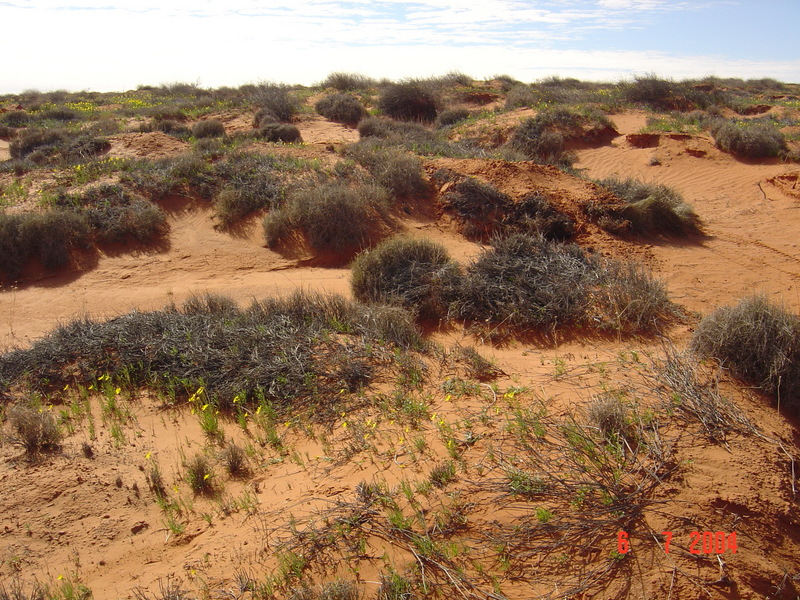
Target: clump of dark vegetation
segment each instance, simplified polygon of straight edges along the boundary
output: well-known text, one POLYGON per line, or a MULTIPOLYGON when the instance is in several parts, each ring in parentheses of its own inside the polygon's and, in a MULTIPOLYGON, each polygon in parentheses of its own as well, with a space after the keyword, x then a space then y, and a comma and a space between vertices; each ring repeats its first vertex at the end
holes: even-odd
POLYGON ((505 102, 505 108, 511 110, 509 109, 521 108, 531 106, 537 103, 539 99, 534 90, 528 85, 521 84, 517 83, 508 89, 505 102))
POLYGON ((550 129, 545 121, 537 117, 525 120, 516 129, 509 143, 512 148, 522 153, 529 159, 541 164, 570 165, 575 161, 565 153, 564 135, 558 131, 550 129))
POLYGON ((694 332, 690 348, 697 354, 718 359, 722 366, 730 369, 738 376, 759 386, 769 393, 776 395, 782 405, 788 407, 795 414, 800 413, 800 337, 800 317, 769 301, 762 295, 742 299, 736 306, 719 308, 703 319, 694 332))
POLYGON ((676 190, 660 184, 647 184, 634 179, 622 180, 614 177, 596 181, 623 203, 590 204, 586 208, 588 214, 597 219, 601 226, 616 234, 636 234, 652 236, 664 235, 669 236, 684 236, 701 233, 701 226, 699 218, 691 207, 676 190))
POLYGON ((342 92, 368 89, 375 86, 375 80, 369 77, 357 73, 335 72, 331 74, 319 85, 324 88, 334 88, 342 92))
POLYGON ((189 458, 184 460, 185 475, 184 476, 187 483, 194 493, 200 495, 211 495, 215 492, 214 472, 210 461, 205 455, 198 453, 189 458))
POLYGON ((446 316, 459 288, 461 275, 459 267, 449 256, 444 247, 425 239, 392 238, 359 255, 351 265, 353 295, 359 301, 371 303, 397 304, 415 312, 421 319, 439 319, 446 316))
POLYGON ((382 114, 392 118, 408 121, 433 122, 439 110, 439 101, 436 94, 430 86, 418 81, 409 81, 405 82, 390 84, 382 90, 378 103, 378 107, 382 114))
POLYGON ((420 124, 402 122, 391 119, 379 117, 369 117, 362 120, 358 125, 357 129, 361 139, 372 137, 399 142, 403 141, 412 142, 422 142, 429 141, 434 139, 432 132, 420 124))
POLYGON ((142 161, 133 169, 127 170, 120 175, 120 181, 130 186, 151 199, 158 200, 172 194, 210 199, 220 186, 213 165, 198 154, 192 153, 151 161, 142 161))
POLYGON ((698 108, 702 109, 712 104, 713 100, 705 90, 700 87, 695 87, 689 82, 676 82, 670 79, 664 79, 654 75, 644 75, 635 77, 633 82, 621 85, 623 99, 632 103, 645 105, 657 110, 675 110, 686 111, 698 108))
POLYGON ((316 250, 332 250, 338 252, 361 249, 385 233, 389 227, 388 196, 384 188, 373 185, 349 185, 340 181, 295 188, 289 193, 283 205, 267 214, 263 223, 267 245, 273 247, 285 244, 298 234, 302 235, 308 244, 316 250))
POLYGON ((191 132, 194 137, 199 139, 206 138, 221 137, 225 135, 225 127, 221 121, 214 119, 200 121, 194 124, 191 129, 191 132))
POLYGON ((467 119, 471 116, 471 112, 466 109, 449 109, 443 111, 437 115, 435 122, 436 128, 442 128, 454 125, 467 119))
POLYGON ((295 143, 302 143, 302 136, 299 129, 294 125, 285 123, 269 122, 260 126, 254 133, 255 138, 270 142, 295 143))
POLYGON ((54 269, 64 266, 69 262, 72 251, 77 248, 88 248, 91 243, 91 232, 86 215, 70 210, 50 210, 45 212, 9 214, 0 213, 0 270, 10 279, 14 280, 19 277, 24 266, 29 259, 36 258, 48 269, 54 269))
POLYGON ((23 110, 14 110, 1 114, 0 115, 0 124, 13 128, 20 128, 28 126, 33 119, 29 113, 23 110))
POLYGON ((614 330, 624 333, 659 330, 675 316, 676 312, 662 285, 639 268, 601 259, 587 254, 577 246, 548 242, 544 238, 515 234, 503 239, 495 239, 491 248, 485 251, 466 269, 463 287, 453 314, 463 319, 511 331, 515 329, 529 330, 553 328, 564 325, 614 330), (632 272, 639 276, 630 279, 632 272))
POLYGON ((154 131, 158 131, 181 139, 185 139, 193 135, 191 129, 179 121, 168 119, 159 120, 155 118, 152 122, 144 124, 139 127, 139 131, 145 133, 154 131))
POLYGON ((220 453, 220 460, 231 477, 237 478, 245 475, 249 472, 247 454, 243 448, 232 442, 226 444, 220 453))
POLYGON ((6 438, 13 444, 21 446, 29 456, 34 456, 45 450, 53 450, 57 448, 61 440, 61 433, 52 412, 41 407, 22 404, 15 404, 6 411, 6 418, 11 430, 6 434, 6 438))
POLYGON ((418 198, 427 196, 430 191, 430 187, 426 179, 419 158, 408 152, 397 148, 386 148, 377 143, 371 143, 368 139, 350 146, 346 149, 346 154, 367 169, 372 176, 383 186, 397 196, 409 198, 418 198))
POLYGON ((214 199, 215 215, 223 227, 227 227, 258 210, 275 207, 283 196, 283 186, 276 172, 279 168, 279 161, 269 155, 247 152, 235 152, 228 155, 226 159, 213 164, 214 173, 222 182, 222 188, 214 199))
POLYGON ((270 83, 265 83, 254 87, 251 95, 253 103, 260 109, 266 109, 272 113, 276 119, 282 122, 289 122, 299 110, 299 103, 296 97, 291 94, 291 88, 286 85, 270 83))
POLYGON ((757 159, 773 157, 784 155, 788 149, 783 133, 774 125, 763 122, 736 121, 719 119, 713 122, 711 126, 711 132, 715 140, 717 147, 726 152, 732 153, 740 157, 757 159))
POLYGON ((11 157, 17 159, 27 159, 37 164, 46 164, 71 163, 87 160, 110 149, 110 143, 107 139, 78 130, 53 128, 55 129, 28 129, 14 139, 9 146, 11 157))
POLYGON ((315 109, 319 114, 330 120, 352 126, 357 125, 367 114, 366 110, 359 100, 350 94, 342 93, 328 95, 316 102, 315 109))
MULTIPOLYGON (((106 321, 83 318, 64 324, 23 350, 14 350, 0 355, 0 392, 13 385, 46 391, 60 390, 66 385, 95 383, 99 374, 108 374, 113 384, 129 391, 145 387, 158 391, 166 401, 185 400, 202 386, 205 399, 224 411, 234 406, 232 398, 237 397, 240 406, 262 406, 278 412, 314 407, 313 414, 336 410, 331 401, 343 387, 336 368, 345 360, 375 364, 374 375, 368 375, 365 385, 386 375, 411 347, 421 347, 421 340, 410 313, 399 308, 365 306, 339 297, 300 292, 286 298, 255 301, 243 310, 225 304, 223 313, 188 311, 171 306, 159 311, 135 312, 106 321)), ((208 303, 209 309, 220 303, 208 303)))
POLYGON ((58 206, 71 207, 84 213, 98 243, 118 243, 132 241, 143 243, 165 235, 167 228, 166 219, 162 210, 151 202, 135 195, 121 185, 113 184, 104 184, 87 189, 79 194, 62 194, 56 201, 58 206))
POLYGON ((461 230, 464 235, 472 239, 486 241, 495 235, 507 235, 513 233, 538 234, 549 240, 567 240, 574 234, 574 220, 564 213, 557 210, 541 192, 531 192, 516 202, 509 196, 499 191, 492 185, 471 177, 464 178, 456 177, 459 181, 442 197, 441 201, 446 208, 454 212, 461 223, 461 230))

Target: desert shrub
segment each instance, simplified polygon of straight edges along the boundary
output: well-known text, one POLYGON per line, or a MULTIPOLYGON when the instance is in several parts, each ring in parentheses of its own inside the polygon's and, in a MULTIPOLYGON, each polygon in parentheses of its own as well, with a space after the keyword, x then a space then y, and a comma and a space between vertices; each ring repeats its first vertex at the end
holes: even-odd
POLYGON ((28 112, 21 110, 15 110, 0 114, 0 123, 9 127, 17 128, 26 127, 33 119, 28 112))
POLYGON ((296 98, 291 95, 289 86, 280 84, 267 83, 256 86, 252 93, 252 97, 253 103, 261 109, 268 109, 280 122, 289 122, 299 109, 299 103, 296 98))
POLYGON ((159 131, 180 138, 186 138, 192 135, 192 130, 182 123, 178 121, 170 119, 166 119, 162 120, 155 120, 150 124, 140 130, 159 131))
POLYGON ((678 83, 672 80, 660 78, 654 75, 645 75, 635 77, 633 82, 621 84, 622 95, 625 100, 638 104, 642 104, 658 110, 690 110, 696 108, 704 108, 711 104, 711 100, 706 92, 691 86, 687 83, 678 83))
POLYGON ((270 142, 297 143, 302 143, 302 137, 300 131, 295 125, 282 123, 266 123, 259 128, 255 133, 255 137, 270 142))
POLYGON ((330 120, 341 123, 354 126, 363 118, 367 115, 367 111, 358 99, 348 94, 340 93, 326 96, 318 101, 315 105, 315 110, 321 115, 330 120))
POLYGON ((462 290, 450 314, 477 323, 491 324, 501 333, 526 331, 572 325, 601 330, 607 329, 629 334, 659 331, 675 318, 676 310, 666 295, 663 285, 635 264, 619 263, 587 255, 576 245, 549 242, 540 236, 513 234, 505 238, 493 240, 491 248, 486 250, 466 269, 462 290))
POLYGON ((354 297, 359 301, 371 303, 397 304, 411 310, 424 319, 434 319, 446 316, 451 302, 455 299, 460 279, 460 268, 449 256, 444 247, 429 240, 417 239, 393 238, 385 241, 373 248, 358 255, 351 266, 351 285, 354 297))
POLYGON ((12 127, 4 125, 0 125, 0 139, 9 140, 13 138, 16 134, 16 129, 12 127))
POLYGON ((85 160, 110 149, 110 143, 107 139, 82 132, 65 129, 28 129, 23 133, 16 137, 9 146, 11 157, 16 159, 29 158, 36 163, 52 163, 61 161, 70 162, 85 160))
POLYGON ((366 361, 374 365, 375 373, 369 377, 369 383, 388 375, 409 349, 423 346, 420 335, 409 312, 397 307, 365 306, 338 296, 329 296, 302 291, 286 297, 262 299, 243 309, 227 309, 223 316, 215 312, 186 312, 171 305, 160 311, 134 312, 103 321, 83 317, 63 325, 34 342, 30 347, 0 354, 0 381, 5 385, 23 384, 44 392, 62 389, 66 383, 96 384, 98 373, 105 373, 120 387, 137 390, 141 385, 158 391, 166 402, 189 398, 203 385, 205 398, 216 403, 221 411, 237 406, 255 407, 268 400, 278 412, 318 407, 320 412, 332 408, 330 400, 342 390, 341 378, 335 373, 344 356, 353 362, 366 361))
POLYGON ((723 366, 731 369, 736 375, 761 387, 766 391, 776 395, 790 406, 793 412, 800 410, 798 395, 800 388, 800 318, 761 296, 743 298, 736 306, 719 308, 702 320, 695 330, 690 345, 692 351, 702 356, 717 358, 723 366))
POLYGON ((36 114, 37 120, 49 120, 65 122, 79 120, 82 118, 81 113, 75 110, 65 107, 54 107, 43 110, 36 114))
POLYGON ((587 407, 587 415, 589 423, 597 427, 604 438, 612 444, 618 444, 624 441, 634 442, 635 434, 629 422, 628 410, 621 400, 618 395, 607 393, 594 399, 587 407))
POLYGON ((563 134, 548 128, 545 122, 537 117, 528 119, 522 122, 515 130, 510 141, 511 147, 523 153, 528 159, 533 160, 541 164, 556 164, 565 161, 565 147, 563 134))
POLYGON ((11 279, 18 278, 25 263, 31 258, 36 258, 47 268, 53 269, 63 266, 69 261, 73 248, 86 247, 90 244, 90 230, 86 217, 74 211, 66 210, 51 210, 41 213, 22 213, 11 215, 0 213, 0 269, 11 279))
POLYGON ((490 184, 471 177, 463 178, 456 176, 456 183, 441 199, 444 206, 453 211, 460 222, 462 234, 470 238, 486 241, 494 235, 507 235, 513 233, 538 234, 550 240, 566 240, 574 235, 574 219, 556 209, 541 192, 530 193, 515 202, 511 197, 501 192, 490 184))
POLYGON ((253 128, 257 129, 266 124, 271 123, 278 123, 279 119, 271 109, 267 108, 261 108, 255 113, 253 123, 253 128))
POLYGON ((548 243, 543 238, 516 234, 503 239, 495 239, 491 248, 483 252, 466 270, 462 292, 457 303, 457 316, 472 321, 502 323, 509 328, 520 327, 528 329, 574 323, 588 312, 591 298, 589 293, 597 278, 598 265, 577 246, 548 243))
POLYGON ((343 183, 329 183, 321 185, 293 189, 288 195, 283 207, 266 215, 264 221, 265 238, 268 246, 275 246, 286 242, 295 231, 301 233, 313 249, 341 251, 351 249, 363 248, 388 225, 387 205, 388 199, 385 189, 371 185, 362 185, 351 187, 343 183))
POLYGON ((431 190, 425 178, 420 159, 412 154, 396 148, 383 148, 378 145, 364 141, 349 146, 346 151, 347 155, 366 168, 375 179, 394 194, 398 196, 411 198, 427 196, 431 190))
POLYGON ((248 462, 246 452, 241 447, 231 441, 230 443, 226 444, 220 453, 220 460, 231 477, 240 477, 244 475, 248 472, 248 462))
POLYGON ((98 241, 104 243, 117 243, 129 241, 147 242, 166 233, 167 226, 165 214, 158 206, 133 194, 120 185, 112 184, 105 184, 88 189, 79 195, 63 197, 59 202, 76 204, 82 207, 90 226, 94 232, 98 241))
POLYGON ((238 312, 238 306, 234 300, 227 296, 214 293, 207 292, 200 294, 193 294, 188 297, 181 307, 181 311, 185 314, 190 315, 206 315, 220 317, 229 316, 238 312))
POLYGON ((535 91, 530 86, 522 84, 517 84, 510 88, 507 93, 505 104, 505 108, 508 109, 522 108, 534 105, 538 102, 538 97, 535 91))
POLYGON ((146 110, 146 114, 156 120, 169 120, 181 122, 188 120, 188 116, 184 110, 179 106, 172 104, 164 104, 154 107, 150 107, 146 110))
POLYGON ((438 114, 435 123, 437 128, 442 128, 456 124, 469 118, 471 114, 469 110, 465 109, 448 109, 450 110, 445 110, 438 114))
POLYGON ((598 275, 594 293, 595 310, 600 316, 598 327, 622 333, 653 333, 658 332, 681 315, 677 306, 670 301, 665 285, 661 280, 655 278, 638 263, 631 261, 618 261, 606 260, 603 264, 603 269, 598 275))
POLYGON ((401 122, 386 118, 376 117, 369 117, 360 121, 357 128, 361 139, 373 137, 398 142, 404 141, 413 143, 431 140, 434 138, 433 133, 421 125, 416 123, 409 123, 401 122))
POLYGON ((463 222, 462 231, 468 238, 486 240, 494 233, 498 222, 513 204, 513 200, 490 184, 469 176, 455 184, 444 196, 442 200, 446 207, 454 211, 459 219, 463 222))
POLYGON ((61 435, 55 418, 51 412, 40 407, 19 404, 15 404, 9 408, 6 414, 6 418, 12 431, 8 434, 9 441, 24 448, 27 454, 34 455, 44 450, 51 450, 57 448, 61 439, 61 435))
POLYGON ((786 140, 782 132, 773 125, 757 122, 718 120, 710 127, 717 147, 724 151, 748 158, 767 158, 784 154, 787 150, 786 140))
POLYGON ((324 88, 334 88, 342 92, 367 89, 375 86, 375 80, 369 77, 360 74, 341 72, 335 72, 328 75, 326 79, 319 85, 324 88))
POLYGON ((281 182, 276 173, 278 162, 274 157, 258 153, 236 152, 229 155, 226 160, 215 163, 214 172, 224 183, 223 188, 214 199, 215 213, 222 226, 229 226, 236 221, 258 210, 275 206, 283 194, 281 182))
POLYGON ((220 186, 213 166, 196 153, 191 153, 153 161, 144 160, 138 163, 135 168, 127 170, 120 175, 120 181, 133 187, 139 192, 152 199, 161 199, 170 194, 182 194, 196 196, 203 198, 211 198, 220 186))
POLYGON ((382 90, 378 103, 378 107, 381 113, 392 118, 409 121, 430 122, 434 121, 438 112, 439 102, 435 93, 427 86, 415 80, 401 83, 391 84, 382 90))
POLYGON ((512 208, 506 216, 502 224, 503 232, 511 232, 537 234, 550 241, 565 241, 573 237, 575 230, 575 222, 572 217, 556 209, 548 199, 540 192, 532 192, 522 197, 512 208))
POLYGON ((214 493, 214 475, 213 468, 209 459, 204 455, 199 453, 185 460, 183 464, 185 471, 184 478, 194 493, 200 495, 208 495, 214 493))
POLYGON ((225 126, 218 120, 213 119, 196 122, 192 127, 191 130, 192 135, 196 138, 201 138, 220 137, 225 135, 225 126))
POLYGON ((623 180, 613 177, 596 181, 625 203, 621 205, 607 205, 588 209, 593 216, 599 217, 601 225, 615 233, 624 233, 629 232, 650 235, 687 235, 701 232, 700 220, 690 205, 684 201, 681 195, 673 189, 660 184, 647 184, 634 179, 623 180))

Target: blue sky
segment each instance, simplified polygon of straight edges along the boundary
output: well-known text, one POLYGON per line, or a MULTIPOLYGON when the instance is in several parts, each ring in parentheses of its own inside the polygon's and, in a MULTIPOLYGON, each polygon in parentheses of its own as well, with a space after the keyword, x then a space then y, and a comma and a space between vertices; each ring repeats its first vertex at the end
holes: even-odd
POLYGON ((480 79, 503 73, 527 82, 555 74, 589 80, 615 81, 648 72, 675 79, 711 75, 750 78, 770 77, 800 83, 800 43, 796 42, 800 19, 800 0, 572 0, 550 1, 494 0, 339 1, 335 0, 0 0, 0 51, 4 57, 0 78, 0 93, 55 89, 119 91, 145 84, 193 82, 205 87, 233 86, 260 81, 313 84, 335 70, 395 79, 435 75, 458 70, 480 79))

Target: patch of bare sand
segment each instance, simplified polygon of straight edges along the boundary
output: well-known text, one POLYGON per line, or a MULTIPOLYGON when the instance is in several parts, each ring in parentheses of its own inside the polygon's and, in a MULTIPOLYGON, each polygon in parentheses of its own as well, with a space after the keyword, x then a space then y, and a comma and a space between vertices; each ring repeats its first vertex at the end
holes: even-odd
POLYGON ((188 143, 161 132, 150 132, 146 133, 126 133, 110 136, 111 148, 108 153, 109 156, 124 158, 163 158, 187 152, 191 147, 188 143))
POLYGON ((6 160, 10 159, 10 152, 9 148, 10 144, 9 142, 4 140, 0 140, 0 161, 6 160))
POLYGON ((579 151, 576 166, 593 178, 621 177, 668 185, 679 191, 694 208, 704 223, 707 237, 695 243, 682 243, 654 241, 652 251, 656 260, 655 269, 668 283, 672 296, 690 309, 706 313, 720 305, 733 303, 745 295, 763 292, 796 309, 800 306, 800 249, 797 234, 800 229, 800 215, 796 198, 792 197, 784 182, 789 181, 797 167, 778 162, 744 163, 716 149, 710 139, 704 136, 661 135, 654 146, 642 148, 631 145, 622 135, 609 146, 579 151))

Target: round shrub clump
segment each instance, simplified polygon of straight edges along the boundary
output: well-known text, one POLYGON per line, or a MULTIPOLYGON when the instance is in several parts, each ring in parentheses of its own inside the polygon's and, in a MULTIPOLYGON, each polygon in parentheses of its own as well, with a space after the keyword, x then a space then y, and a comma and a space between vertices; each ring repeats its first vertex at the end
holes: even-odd
POLYGON ((217 120, 206 120, 195 123, 191 128, 192 134, 195 138, 201 138, 220 137, 225 135, 225 129, 223 124, 217 120))
POLYGON ((699 355, 715 358, 739 376, 784 399, 795 413, 800 412, 800 336, 800 317, 788 312, 781 307, 771 303, 762 295, 742 299, 736 306, 719 308, 701 321, 693 335, 690 348, 699 355))
POLYGON ((457 293, 461 276, 458 265, 451 259, 443 246, 426 239, 392 238, 359 255, 352 264, 352 277, 351 284, 354 296, 359 302, 397 304, 414 311, 422 319, 433 319, 445 317, 457 293))
POLYGON ((564 155, 565 150, 564 137, 560 132, 549 129, 548 124, 537 118, 528 118, 514 132, 510 144, 515 149, 521 152, 528 158, 542 164, 551 164, 559 162, 564 155))
POLYGON ((711 131, 717 147, 724 151, 748 158, 767 158, 781 155, 787 151, 787 147, 784 135, 774 126, 762 123, 757 123, 726 121, 720 121, 712 126, 711 131))
POLYGON ((324 97, 315 104, 315 110, 324 117, 333 121, 349 125, 354 126, 367 115, 367 111, 359 100, 349 94, 339 93, 341 94, 332 94, 324 97))
POLYGON ((264 124, 256 132, 254 137, 270 142, 297 143, 302 143, 302 137, 298 128, 294 125, 275 122, 264 124))
POLYGON ((412 81, 402 83, 392 84, 383 90, 378 103, 378 107, 382 114, 397 119, 410 121, 433 122, 437 117, 439 102, 435 93, 420 82, 412 81))

